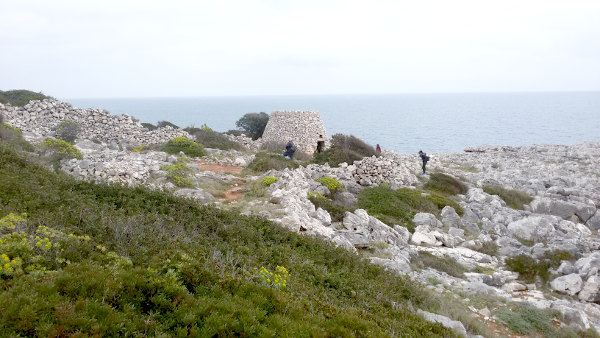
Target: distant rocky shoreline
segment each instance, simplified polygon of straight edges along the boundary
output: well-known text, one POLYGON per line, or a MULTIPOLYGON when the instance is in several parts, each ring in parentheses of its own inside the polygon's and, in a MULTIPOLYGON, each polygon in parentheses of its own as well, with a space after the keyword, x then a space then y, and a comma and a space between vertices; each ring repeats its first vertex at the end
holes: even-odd
MULTIPOLYGON (((384 151, 381 157, 371 157, 335 168, 324 165, 311 164, 294 170, 270 171, 259 177, 239 177, 230 174, 204 171, 193 165, 194 188, 179 189, 167 181, 163 165, 176 162, 177 157, 159 151, 131 152, 129 147, 162 143, 176 136, 191 137, 186 131, 168 127, 151 131, 143 127, 135 118, 125 115, 114 116, 101 109, 76 109, 67 103, 53 100, 33 101, 22 108, 0 104, 0 111, 10 124, 20 128, 28 140, 39 140, 52 135, 54 127, 66 118, 81 124, 84 130, 75 145, 82 151, 84 158, 64 161, 61 170, 82 179, 170 189, 179 195, 197 199, 201 203, 216 202, 215 197, 200 187, 202 182, 211 182, 243 184, 267 176, 277 177, 278 181, 270 185, 265 199, 257 199, 241 206, 242 213, 262 215, 293 231, 315 236, 356 253, 366 249, 373 249, 370 261, 422 282, 440 293, 450 291, 463 295, 490 295, 517 302, 527 301, 540 308, 555 309, 563 314, 562 325, 584 330, 593 327, 600 330, 600 143, 585 142, 570 146, 556 145, 536 145, 520 147, 498 146, 480 146, 468 148, 465 152, 433 154, 427 171, 440 171, 465 181, 470 190, 456 199, 465 212, 461 217, 452 207, 445 206, 440 215, 420 212, 414 216, 415 233, 398 224, 385 224, 362 209, 346 212, 342 222, 334 222, 328 212, 314 206, 307 196, 312 190, 328 196, 329 190, 314 180, 327 175, 345 185, 345 190, 336 197, 343 203, 354 204, 360 191, 366 187, 387 183, 392 189, 413 188, 420 182, 418 156, 384 151), (554 249, 571 253, 576 259, 563 261, 555 271, 548 290, 520 281, 517 274, 505 268, 505 260, 523 254, 537 259, 554 249), (464 279, 432 269, 414 269, 413 262, 421 251, 440 257, 449 256, 468 269, 464 279), (483 186, 497 186, 524 191, 534 198, 521 210, 510 208, 500 197, 484 192, 483 186), (497 246, 497 253, 492 255, 481 252, 481 248, 490 242, 497 246)), ((244 167, 251 162, 261 142, 230 136, 249 150, 243 151, 210 149, 204 161, 244 167)), ((473 308, 473 314, 486 321, 495 321, 488 308, 473 308)), ((464 331, 450 323, 459 333, 464 331)))

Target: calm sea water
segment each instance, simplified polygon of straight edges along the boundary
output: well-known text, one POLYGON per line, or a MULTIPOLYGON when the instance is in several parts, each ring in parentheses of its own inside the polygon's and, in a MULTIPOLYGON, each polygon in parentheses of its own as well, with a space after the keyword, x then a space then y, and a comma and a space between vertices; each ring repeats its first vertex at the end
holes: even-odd
POLYGON ((401 153, 413 153, 421 149, 429 153, 462 151, 466 147, 477 145, 525 145, 545 143, 558 144, 572 144, 584 141, 600 141, 600 92, 573 92, 569 93, 514 93, 366 95, 278 96, 233 97, 93 99, 66 99, 77 108, 104 108, 115 114, 127 113, 138 118, 143 122, 155 123, 160 120, 166 120, 183 127, 191 125, 200 126, 205 123, 214 130, 225 131, 235 128, 235 122, 247 112, 271 112, 277 110, 320 110, 329 137, 336 133, 355 135, 373 145, 379 143, 383 149, 391 149, 401 153))

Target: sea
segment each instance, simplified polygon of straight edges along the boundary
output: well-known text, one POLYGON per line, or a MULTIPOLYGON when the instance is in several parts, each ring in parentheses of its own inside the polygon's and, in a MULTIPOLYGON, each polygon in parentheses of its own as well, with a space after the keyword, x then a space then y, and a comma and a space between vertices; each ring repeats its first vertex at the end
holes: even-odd
POLYGON ((127 114, 146 122, 169 121, 181 127, 206 125, 214 130, 222 132, 236 128, 235 122, 246 113, 263 112, 270 113, 277 110, 308 110, 320 112, 329 137, 337 133, 353 135, 374 146, 378 143, 383 150, 388 149, 401 153, 415 153, 422 150, 428 153, 459 152, 468 147, 480 145, 502 145, 521 146, 535 144, 560 144, 569 145, 586 141, 600 141, 600 92, 537 92, 533 93, 486 93, 343 95, 252 96, 167 98, 115 98, 63 99, 78 108, 103 108, 114 114, 127 114))

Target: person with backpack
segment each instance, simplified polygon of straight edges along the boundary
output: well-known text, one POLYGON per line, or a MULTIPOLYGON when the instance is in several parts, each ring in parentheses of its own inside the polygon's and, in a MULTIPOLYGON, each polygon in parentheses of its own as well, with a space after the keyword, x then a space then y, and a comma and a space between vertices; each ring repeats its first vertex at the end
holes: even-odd
POLYGON ((286 145, 286 152, 284 152, 283 156, 289 156, 290 159, 293 160, 293 156, 295 152, 296 148, 291 139, 289 141, 286 145))
POLYGON ((426 171, 426 165, 427 163, 430 159, 430 157, 425 154, 421 149, 418 153, 421 158, 422 162, 422 169, 423 171, 421 175, 425 175, 426 171))

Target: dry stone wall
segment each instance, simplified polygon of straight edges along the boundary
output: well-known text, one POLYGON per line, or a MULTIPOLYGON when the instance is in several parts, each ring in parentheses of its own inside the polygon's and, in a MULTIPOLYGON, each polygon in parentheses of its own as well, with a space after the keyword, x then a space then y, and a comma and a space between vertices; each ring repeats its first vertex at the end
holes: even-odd
POLYGON ((317 146, 317 141, 321 134, 325 141, 325 149, 329 148, 330 142, 327 138, 326 131, 320 113, 316 111, 274 111, 270 116, 269 120, 262 137, 262 143, 274 142, 277 143, 286 143, 292 139, 298 150, 306 153, 312 155, 317 146))
POLYGON ((151 131, 141 125, 138 120, 128 115, 111 115, 108 111, 101 109, 81 109, 72 107, 69 103, 51 99, 46 99, 42 101, 32 101, 23 107, 15 107, 9 104, 0 104, 0 114, 4 115, 8 123, 19 128, 24 131, 43 137, 55 137, 54 130, 59 123, 65 120, 71 120, 76 122, 81 126, 80 139, 94 139, 110 143, 114 142, 121 143, 127 143, 131 145, 147 145, 163 143, 178 136, 192 137, 187 132, 169 127, 161 128, 151 131))

